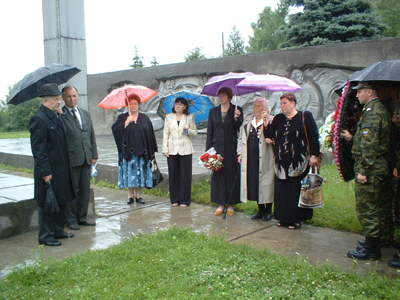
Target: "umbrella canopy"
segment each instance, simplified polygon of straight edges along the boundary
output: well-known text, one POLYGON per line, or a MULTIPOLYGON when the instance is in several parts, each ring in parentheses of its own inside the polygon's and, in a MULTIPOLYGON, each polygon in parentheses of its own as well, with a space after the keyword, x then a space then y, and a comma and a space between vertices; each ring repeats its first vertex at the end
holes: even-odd
POLYGON ((253 93, 264 90, 260 88, 246 88, 238 87, 238 85, 241 81, 247 77, 253 76, 255 74, 251 72, 235 73, 231 72, 224 75, 219 76, 215 76, 209 79, 202 90, 201 94, 212 96, 218 96, 218 91, 223 87, 227 87, 231 89, 234 95, 238 96, 246 94, 253 93))
POLYGON ((128 85, 121 88, 115 89, 108 95, 102 100, 98 106, 107 109, 113 109, 117 108, 126 107, 128 98, 132 94, 136 94, 141 100, 141 102, 146 102, 158 93, 158 92, 144 86, 137 85, 133 86, 128 85))
POLYGON ((41 67, 35 71, 26 75, 23 79, 16 84, 7 99, 7 103, 9 103, 17 105, 24 102, 35 98, 39 96, 39 92, 42 85, 49 83, 55 83, 59 85, 66 83, 70 79, 74 76, 81 71, 77 68, 73 66, 65 64, 59 63, 54 63, 44 67, 41 67))
POLYGON ((261 75, 256 74, 245 78, 237 84, 237 88, 252 89, 260 89, 274 92, 278 91, 295 92, 302 89, 298 84, 288 78, 276 75, 264 74, 259 74, 261 75))
POLYGON ((359 81, 400 81, 400 60, 388 60, 376 62, 365 68, 352 74, 349 79, 350 82, 359 81))
POLYGON ((208 121, 209 110, 215 106, 213 104, 207 96, 202 95, 186 91, 182 91, 169 95, 166 97, 161 99, 157 112, 158 115, 164 119, 167 114, 171 113, 173 108, 175 104, 175 100, 179 97, 181 97, 188 100, 189 106, 189 112, 194 115, 196 125, 198 129, 202 129, 207 127, 208 121))

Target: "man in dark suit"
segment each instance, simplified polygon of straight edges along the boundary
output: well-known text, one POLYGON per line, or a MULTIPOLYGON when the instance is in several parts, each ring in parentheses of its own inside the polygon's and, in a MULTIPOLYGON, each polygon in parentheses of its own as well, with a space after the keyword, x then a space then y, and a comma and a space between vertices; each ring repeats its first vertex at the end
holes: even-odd
POLYGON ((68 152, 67 139, 64 126, 59 114, 61 107, 61 93, 57 84, 46 84, 41 87, 40 95, 43 99, 43 104, 30 120, 29 128, 31 135, 31 146, 34 159, 34 194, 37 204, 39 231, 39 244, 43 244, 47 246, 60 246, 61 242, 55 239, 70 238, 75 234, 64 232, 65 216, 65 205, 76 198, 76 191, 72 179, 71 169, 68 152), (46 194, 46 185, 51 182, 60 208, 60 212, 53 215, 47 214, 44 209, 46 194))
POLYGON ((70 156, 74 183, 77 189, 78 198, 67 206, 66 216, 69 229, 78 230, 80 225, 91 226, 95 226, 95 222, 89 221, 87 217, 90 193, 90 181, 92 165, 96 163, 98 156, 96 140, 91 118, 89 112, 77 107, 78 99, 78 92, 76 88, 72 86, 67 86, 62 89, 64 103, 63 112, 62 117, 67 130, 68 144, 68 148, 70 156))

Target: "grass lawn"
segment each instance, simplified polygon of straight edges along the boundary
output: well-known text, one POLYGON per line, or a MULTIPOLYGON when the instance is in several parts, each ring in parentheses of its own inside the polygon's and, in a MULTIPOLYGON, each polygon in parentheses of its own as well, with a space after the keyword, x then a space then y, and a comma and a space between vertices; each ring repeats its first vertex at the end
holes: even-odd
POLYGON ((23 138, 29 138, 30 136, 30 132, 28 131, 20 131, 18 132, 0 132, 0 139, 6 139, 23 138))
POLYGON ((360 276, 331 267, 313 266, 305 262, 289 259, 283 256, 272 254, 267 250, 259 250, 244 244, 233 244, 226 241, 221 237, 209 236, 194 233, 188 229, 171 228, 151 235, 137 235, 105 250, 87 251, 70 257, 61 261, 45 261, 41 258, 33 265, 23 267, 13 272, 0 281, 0 298, 5 299, 191 299, 399 299, 400 281, 391 279, 373 274, 360 276))

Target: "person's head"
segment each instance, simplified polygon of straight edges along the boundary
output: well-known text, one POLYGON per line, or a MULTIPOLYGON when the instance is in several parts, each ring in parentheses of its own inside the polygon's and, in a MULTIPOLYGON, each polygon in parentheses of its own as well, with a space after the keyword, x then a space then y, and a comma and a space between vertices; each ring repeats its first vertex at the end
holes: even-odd
POLYGON ((269 102, 267 99, 263 98, 260 97, 255 100, 253 107, 253 112, 256 117, 261 117, 262 112, 265 111, 270 111, 270 107, 269 102))
POLYGON ((224 87, 218 90, 218 97, 219 101, 221 104, 225 104, 232 100, 232 96, 233 98, 233 93, 231 89, 227 87, 224 87))
POLYGON ((128 107, 131 112, 131 113, 136 112, 138 112, 140 104, 141 104, 141 100, 139 96, 135 94, 132 94, 128 96, 128 107))
POLYGON ((78 101, 78 93, 77 89, 73 86, 65 86, 62 90, 63 94, 62 97, 66 105, 67 106, 71 108, 76 108, 78 101))
POLYGON ((304 74, 302 70, 298 69, 294 69, 291 74, 291 76, 290 78, 298 84, 301 85, 303 83, 304 79, 304 74))
POLYGON ((189 115, 189 110, 188 112, 189 106, 188 102, 185 98, 181 97, 178 97, 175 101, 175 102, 174 106, 172 110, 173 113, 181 113, 187 115, 189 115))
POLYGON ((358 99, 361 104, 365 104, 367 103, 371 100, 378 97, 378 85, 377 85, 373 82, 360 81, 356 87, 352 88, 357 90, 357 95, 356 95, 358 99))
POLYGON ((296 107, 297 100, 294 94, 292 93, 286 93, 280 96, 281 109, 283 114, 286 115, 291 115, 296 110, 295 105, 296 107))
POLYGON ((40 88, 40 92, 39 96, 43 98, 43 105, 49 109, 53 111, 59 111, 61 106, 61 96, 62 94, 59 89, 57 84, 53 83, 48 83, 50 84, 45 84, 40 88))

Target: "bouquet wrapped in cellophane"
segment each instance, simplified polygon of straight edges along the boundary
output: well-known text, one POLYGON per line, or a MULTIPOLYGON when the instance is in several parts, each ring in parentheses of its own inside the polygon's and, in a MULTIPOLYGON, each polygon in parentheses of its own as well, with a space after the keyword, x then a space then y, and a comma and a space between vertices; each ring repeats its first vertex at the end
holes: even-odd
POLYGON ((210 149, 206 151, 203 155, 200 156, 200 163, 204 165, 207 168, 213 171, 213 172, 222 169, 223 166, 222 161, 223 159, 221 155, 217 154, 213 146, 210 149))

